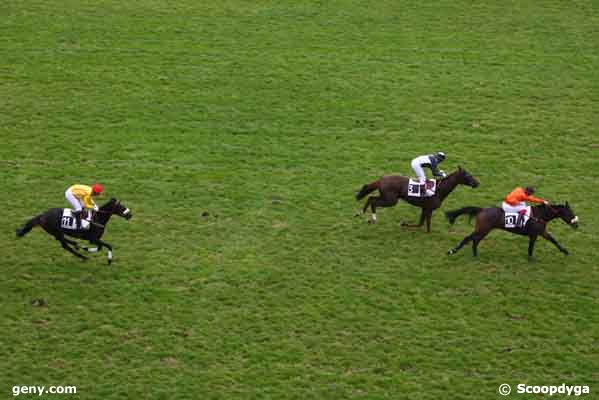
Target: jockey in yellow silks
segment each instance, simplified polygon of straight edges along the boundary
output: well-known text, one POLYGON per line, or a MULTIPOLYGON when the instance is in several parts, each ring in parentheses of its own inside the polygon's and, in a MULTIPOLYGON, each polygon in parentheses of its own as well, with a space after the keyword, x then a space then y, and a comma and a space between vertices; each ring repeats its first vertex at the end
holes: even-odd
MULTIPOLYGON (((103 192, 103 186, 97 183, 91 186, 76 184, 68 188, 65 192, 65 197, 73 207, 78 229, 82 228, 81 214, 84 209, 97 211, 98 207, 94 202, 93 197, 98 196, 103 192)), ((88 212, 85 227, 83 228, 88 228, 92 217, 92 213, 88 212)))

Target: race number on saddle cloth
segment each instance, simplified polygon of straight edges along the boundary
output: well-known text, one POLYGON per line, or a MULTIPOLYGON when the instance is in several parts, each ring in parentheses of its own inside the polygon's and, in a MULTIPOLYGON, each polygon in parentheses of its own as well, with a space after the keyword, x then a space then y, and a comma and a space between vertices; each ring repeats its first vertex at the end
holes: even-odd
POLYGON ((505 214, 505 218, 504 222, 506 228, 524 227, 531 215, 531 207, 527 205, 526 201, 542 204, 549 204, 546 200, 532 196, 535 191, 534 187, 528 187, 524 188, 518 187, 507 195, 502 203, 502 208, 505 214))
POLYGON ((417 176, 417 180, 410 180, 408 190, 408 196, 414 196, 429 197, 435 195, 436 181, 432 180, 427 182, 425 171, 424 173, 424 168, 430 168, 435 177, 445 177, 448 175, 443 171, 438 169, 438 165, 444 160, 446 156, 444 152, 439 151, 435 154, 428 155, 424 155, 414 158, 411 162, 411 166, 417 176))
POLYGON ((68 188, 65 192, 65 196, 73 208, 73 213, 68 213, 63 210, 63 217, 61 220, 61 226, 67 229, 89 229, 92 217, 92 210, 96 211, 99 207, 94 203, 93 197, 98 196, 103 192, 103 186, 97 183, 91 186, 76 184, 68 188), (82 219, 82 213, 84 209, 88 211, 86 219, 82 219), (71 228, 62 225, 71 225, 75 228, 71 228))

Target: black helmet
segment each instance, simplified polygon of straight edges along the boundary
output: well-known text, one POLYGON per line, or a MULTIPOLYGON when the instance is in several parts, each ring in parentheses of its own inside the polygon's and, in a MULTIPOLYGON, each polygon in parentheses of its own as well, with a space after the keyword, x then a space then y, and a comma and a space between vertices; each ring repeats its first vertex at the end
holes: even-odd
POLYGON ((437 155, 437 156, 440 160, 444 160, 446 158, 446 154, 442 151, 438 151, 436 155, 437 155))
POLYGON ((531 186, 526 186, 524 190, 525 190, 526 193, 530 195, 535 193, 535 188, 531 186))

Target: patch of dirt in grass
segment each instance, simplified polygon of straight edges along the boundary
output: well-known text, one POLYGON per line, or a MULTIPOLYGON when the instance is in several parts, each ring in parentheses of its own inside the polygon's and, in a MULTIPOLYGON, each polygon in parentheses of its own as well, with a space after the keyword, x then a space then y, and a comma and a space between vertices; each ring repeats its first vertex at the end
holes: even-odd
POLYGON ((174 368, 178 367, 180 364, 180 363, 176 358, 172 357, 166 357, 161 360, 162 362, 163 363, 168 366, 174 368))

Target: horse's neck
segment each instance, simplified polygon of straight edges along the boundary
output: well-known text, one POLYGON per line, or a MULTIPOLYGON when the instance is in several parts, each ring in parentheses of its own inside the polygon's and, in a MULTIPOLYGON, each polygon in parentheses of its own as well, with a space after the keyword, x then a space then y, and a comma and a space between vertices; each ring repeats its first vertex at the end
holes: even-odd
POLYGON ((96 222, 102 225, 106 225, 112 215, 111 213, 107 212, 99 212, 101 213, 96 213, 96 222))
POLYGON ((100 208, 100 212, 96 213, 96 222, 97 222, 102 225, 106 225, 106 224, 112 216, 112 212, 110 211, 113 207, 114 206, 110 203, 108 208, 107 206, 105 210, 104 207, 100 208))
POLYGON ((543 206, 536 206, 532 207, 532 215, 537 218, 546 221, 550 221, 558 216, 558 213, 553 212, 549 212, 549 209, 543 206))
POLYGON ((448 178, 443 179, 439 185, 438 193, 441 200, 445 199, 456 187, 458 185, 457 180, 458 182, 457 175, 453 174, 447 177, 448 178))

